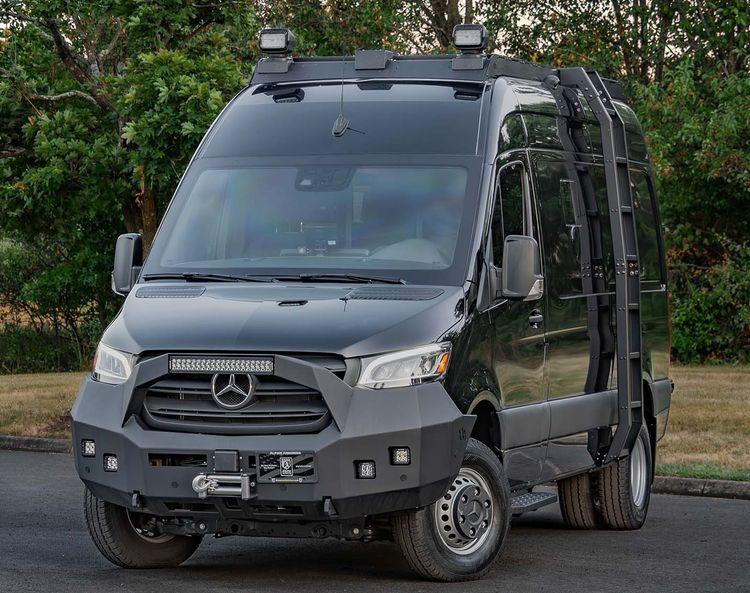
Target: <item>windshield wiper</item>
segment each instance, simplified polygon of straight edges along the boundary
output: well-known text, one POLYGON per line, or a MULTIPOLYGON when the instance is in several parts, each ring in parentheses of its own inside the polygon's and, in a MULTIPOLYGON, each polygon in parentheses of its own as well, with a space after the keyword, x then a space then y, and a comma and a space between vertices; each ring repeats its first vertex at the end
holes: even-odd
POLYGON ((401 284, 407 283, 403 278, 386 277, 362 275, 345 273, 320 273, 318 274, 304 274, 284 276, 276 276, 276 280, 287 280, 305 282, 343 282, 366 283, 401 284))
POLYGON ((146 281, 157 280, 181 279, 186 281, 221 282, 272 282, 275 280, 270 277, 254 276, 240 276, 223 274, 209 273, 164 273, 160 274, 145 274, 142 279, 146 281))

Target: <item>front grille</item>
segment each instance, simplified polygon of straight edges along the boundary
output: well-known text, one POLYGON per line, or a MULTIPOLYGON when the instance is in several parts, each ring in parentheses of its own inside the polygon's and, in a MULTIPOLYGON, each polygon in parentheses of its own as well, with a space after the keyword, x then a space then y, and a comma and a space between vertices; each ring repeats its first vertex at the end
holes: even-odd
MULTIPOLYGON (((258 382, 251 404, 238 409, 225 409, 216 404, 211 393, 211 374, 180 374, 167 375, 147 388, 143 402, 141 417, 150 428, 161 430, 214 434, 298 434, 319 432, 331 422, 331 415, 322 396, 317 390, 274 376, 255 375, 258 382)), ((345 366, 340 362, 324 365, 343 378, 345 366)))

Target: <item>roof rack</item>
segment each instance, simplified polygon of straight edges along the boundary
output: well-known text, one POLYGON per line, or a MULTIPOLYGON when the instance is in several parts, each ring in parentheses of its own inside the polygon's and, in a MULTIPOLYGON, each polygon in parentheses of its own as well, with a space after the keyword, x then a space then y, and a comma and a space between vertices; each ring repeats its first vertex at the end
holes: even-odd
MULTIPOLYGON (((259 61, 249 83, 264 85, 361 78, 397 80, 474 82, 481 83, 496 78, 505 76, 542 83, 550 75, 560 76, 560 70, 495 54, 490 55, 480 54, 402 55, 385 50, 358 50, 354 56, 308 57, 290 57, 266 56, 259 61)), ((622 85, 615 80, 601 79, 612 99, 624 100, 622 85)))

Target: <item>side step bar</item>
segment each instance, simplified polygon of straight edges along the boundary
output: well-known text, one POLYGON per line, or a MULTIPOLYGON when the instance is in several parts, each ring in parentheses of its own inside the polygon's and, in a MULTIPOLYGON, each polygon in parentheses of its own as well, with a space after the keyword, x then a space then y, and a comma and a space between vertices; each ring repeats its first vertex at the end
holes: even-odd
POLYGON ((525 492, 511 497, 511 511, 513 516, 519 516, 527 512, 533 511, 550 504, 557 502, 557 495, 549 492, 525 492))

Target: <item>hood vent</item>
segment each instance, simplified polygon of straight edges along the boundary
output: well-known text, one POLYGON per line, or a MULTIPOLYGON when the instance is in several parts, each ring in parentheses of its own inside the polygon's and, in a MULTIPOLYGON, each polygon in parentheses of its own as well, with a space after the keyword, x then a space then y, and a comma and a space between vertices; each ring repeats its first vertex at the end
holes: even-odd
POLYGON ((440 296, 445 292, 442 288, 422 287, 412 287, 368 286, 354 289, 345 295, 341 300, 387 300, 410 301, 420 301, 431 300, 440 296))
POLYGON ((199 297, 205 292, 206 288, 202 286, 193 286, 187 287, 177 286, 171 287, 164 286, 160 287, 142 287, 137 290, 135 294, 136 298, 194 298, 199 297))

